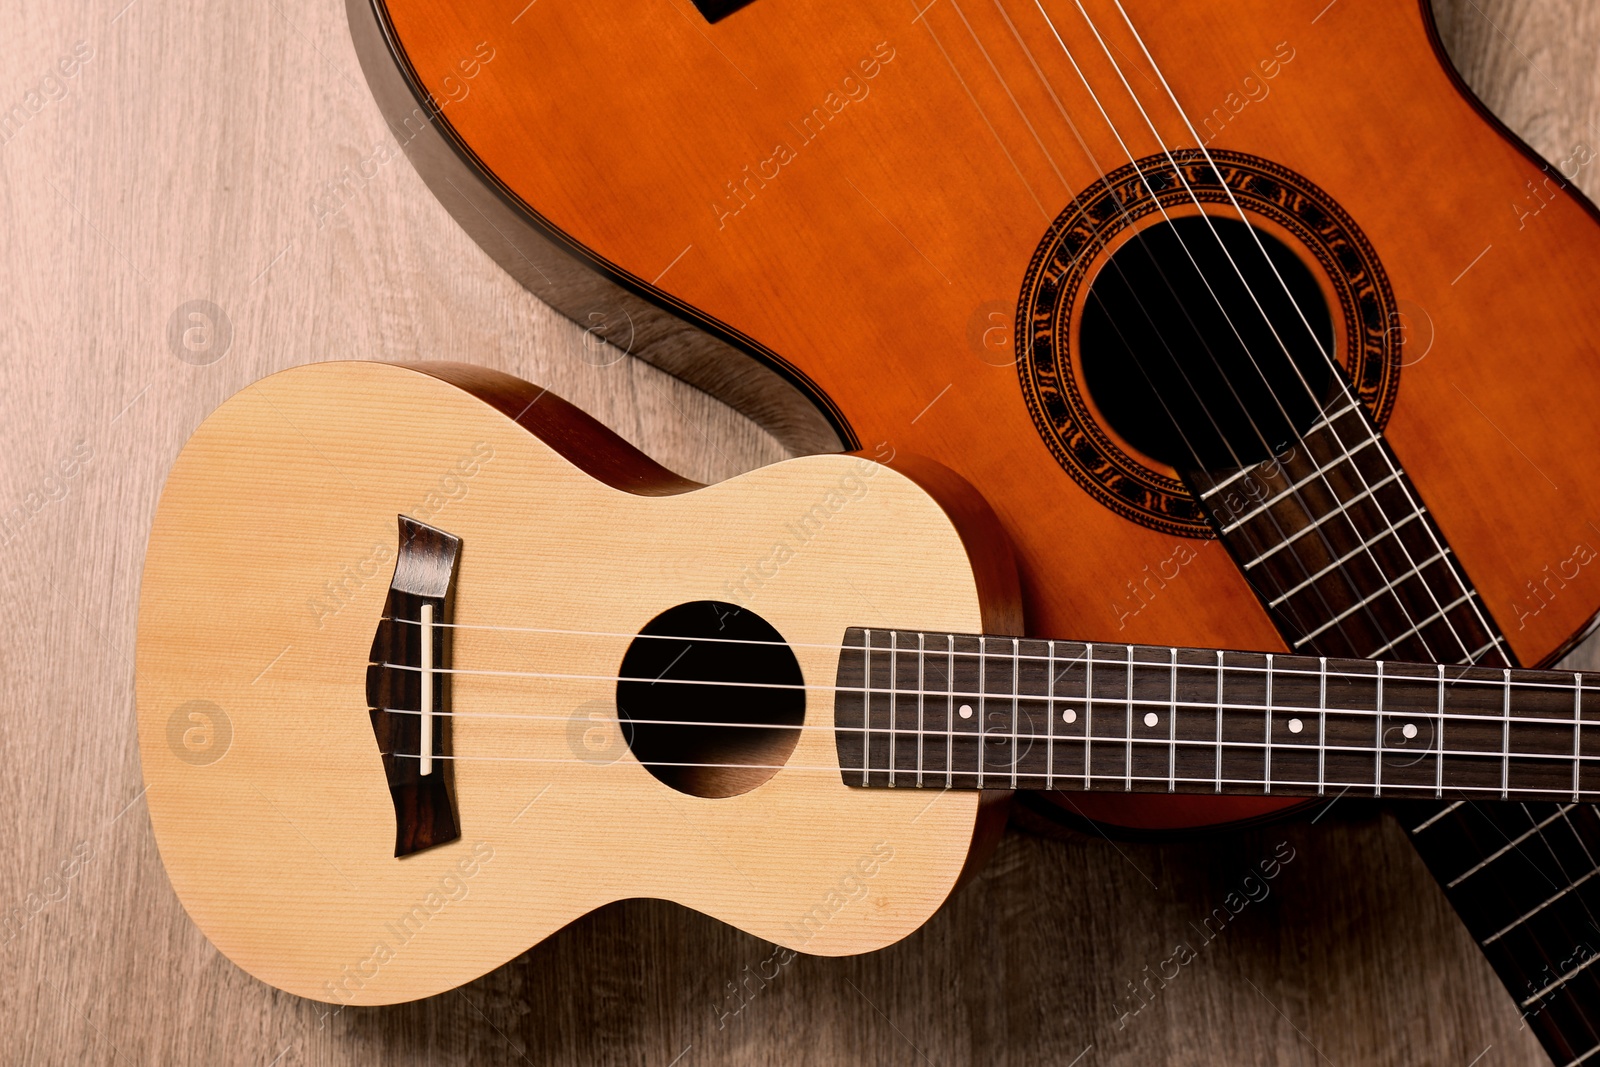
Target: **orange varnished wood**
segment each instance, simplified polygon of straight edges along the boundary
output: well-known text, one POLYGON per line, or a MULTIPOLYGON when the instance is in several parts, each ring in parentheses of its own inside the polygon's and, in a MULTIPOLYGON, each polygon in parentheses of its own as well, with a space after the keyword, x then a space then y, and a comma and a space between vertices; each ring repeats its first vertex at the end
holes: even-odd
MULTIPOLYGON (((1281 648, 1280 638, 1222 547, 1207 541, 1151 601, 1130 600, 1125 584, 1172 555, 1180 542, 1114 515, 1081 491, 1034 431, 1013 366, 996 366, 972 338, 995 307, 1009 319, 1030 257, 1054 214, 1103 173, 1161 148, 1073 3, 1045 5, 1123 140, 1113 135, 1036 6, 1023 0, 915 3, 763 0, 712 26, 685 0, 440 4, 433 0, 386 0, 397 43, 458 137, 525 207, 627 276, 740 332, 794 365, 835 402, 861 443, 930 456, 961 474, 987 496, 1014 543, 1024 581, 1028 631, 1097 640, 1281 648)), ((1389 438, 1522 662, 1541 663, 1587 623, 1600 603, 1600 566, 1531 592, 1584 544, 1600 546, 1600 489, 1587 471, 1600 433, 1599 312, 1589 279, 1600 260, 1600 228, 1584 205, 1484 118, 1441 64, 1418 6, 1374 0, 1236 0, 1181 4, 1125 0, 1125 8, 1193 122, 1223 107, 1229 119, 1207 146, 1253 153, 1294 169, 1320 185, 1356 219, 1383 261, 1411 333, 1389 438)), ((1084 2, 1168 146, 1194 143, 1112 0, 1084 2)), ((1203 799, 1180 799, 1179 823, 1207 817, 1203 799)))

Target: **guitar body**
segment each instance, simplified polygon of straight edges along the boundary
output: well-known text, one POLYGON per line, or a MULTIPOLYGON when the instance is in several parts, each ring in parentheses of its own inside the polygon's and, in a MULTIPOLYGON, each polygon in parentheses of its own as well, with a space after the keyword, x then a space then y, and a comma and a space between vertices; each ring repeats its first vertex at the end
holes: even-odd
POLYGON ((168 477, 149 542, 138 632, 139 735, 153 827, 174 886, 189 913, 220 950, 252 974, 298 995, 344 1003, 391 1003, 441 992, 492 969, 583 913, 625 896, 675 899, 777 943, 822 955, 861 952, 903 938, 941 905, 967 864, 982 820, 977 792, 852 791, 841 782, 832 734, 834 676, 844 629, 876 614, 954 631, 1016 632, 1016 579, 992 521, 968 488, 927 463, 917 479, 938 491, 941 507, 908 475, 853 456, 809 456, 706 489, 678 480, 561 400, 503 375, 450 365, 327 363, 277 373, 230 399, 197 430, 168 477), (703 796, 662 785, 617 737, 617 670, 631 639, 658 613, 681 602, 722 601, 743 567, 762 566, 826 500, 825 518, 771 576, 755 608, 789 643, 808 687, 798 739, 769 775, 703 796), (394 572, 399 514, 460 538, 452 599, 454 669, 452 679, 448 766, 459 837, 426 848, 395 833, 417 814, 391 799, 367 666, 394 572))

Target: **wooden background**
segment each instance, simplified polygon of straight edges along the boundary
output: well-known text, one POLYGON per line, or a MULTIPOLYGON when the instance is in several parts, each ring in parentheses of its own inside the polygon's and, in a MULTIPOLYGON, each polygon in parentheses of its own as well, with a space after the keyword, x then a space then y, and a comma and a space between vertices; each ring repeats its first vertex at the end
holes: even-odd
MULTIPOLYGON (((669 905, 636 901, 609 907, 463 990, 415 1005, 334 1014, 254 982, 217 954, 187 920, 163 876, 143 806, 134 728, 132 647, 142 549, 163 474, 187 435, 216 403, 261 375, 298 362, 326 358, 455 358, 496 366, 555 388, 672 468, 710 480, 779 458, 782 449, 742 417, 631 359, 614 360, 512 283, 457 228, 398 154, 359 73, 339 0, 204 4, 196 0, 6 0, 0 48, 0 144, 0 427, 0 591, 11 634, 0 657, 0 902, 0 1060, 7 1063, 224 1064, 838 1064, 1543 1064, 1543 1055, 1389 815, 1346 801, 1312 821, 1169 846, 1009 834, 985 873, 924 930, 886 953, 853 960, 799 959, 759 982, 770 946, 669 905), (1270 888, 1202 949, 1193 929, 1261 858, 1291 847, 1295 856, 1270 888), (1123 1026, 1127 991, 1183 939, 1200 955, 1123 1026), (211 301, 227 319, 200 354, 173 342, 193 301, 211 301), (68 78, 57 64, 76 49, 81 60, 68 78)), ((1438 0, 1442 29, 1459 66, 1491 107, 1546 156, 1600 144, 1600 7, 1583 0, 1438 0)))

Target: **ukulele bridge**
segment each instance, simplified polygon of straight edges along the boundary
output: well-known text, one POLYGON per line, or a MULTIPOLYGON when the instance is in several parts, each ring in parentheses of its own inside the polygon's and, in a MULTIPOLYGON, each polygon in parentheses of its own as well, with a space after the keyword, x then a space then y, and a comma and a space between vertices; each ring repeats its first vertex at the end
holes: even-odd
POLYGON ((450 679, 454 582, 461 541, 454 536, 403 515, 399 516, 399 547, 394 574, 372 647, 367 673, 369 712, 396 815, 395 857, 406 856, 460 838, 454 791, 451 731, 450 679))

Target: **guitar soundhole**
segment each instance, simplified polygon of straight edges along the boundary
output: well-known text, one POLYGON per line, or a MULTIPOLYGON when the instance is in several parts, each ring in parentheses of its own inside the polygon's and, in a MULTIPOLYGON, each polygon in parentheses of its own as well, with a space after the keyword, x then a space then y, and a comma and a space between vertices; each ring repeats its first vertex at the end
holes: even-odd
POLYGON ((1131 521, 1178 536, 1216 536, 1186 477, 1198 465, 1215 471, 1260 461, 1305 430, 1332 384, 1330 359, 1381 428, 1398 396, 1403 336, 1397 305, 1381 261, 1353 218, 1329 195, 1303 176, 1260 157, 1220 150, 1181 149, 1139 159, 1091 184, 1056 216, 1034 252, 1019 296, 1015 337, 1019 380, 1032 422, 1066 474, 1101 504, 1131 521), (1218 227, 1215 236, 1196 206, 1218 227))
POLYGON ((1226 470, 1260 462, 1280 453, 1318 418, 1331 385, 1332 319, 1318 283, 1299 257, 1273 235, 1234 218, 1189 216, 1153 224, 1126 241, 1097 273, 1083 308, 1079 342, 1084 385, 1108 427, 1146 456, 1179 469, 1226 470))
POLYGON ((678 791, 701 797, 728 797, 749 791, 767 780, 786 762, 798 741, 805 710, 803 679, 797 660, 777 630, 751 610, 717 601, 697 601, 676 606, 651 620, 629 646, 619 672, 617 707, 621 728, 632 752, 655 778, 678 791))

